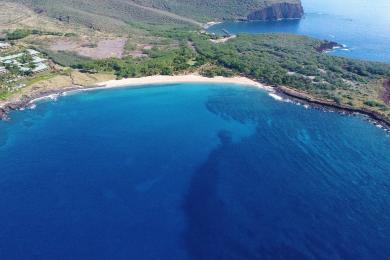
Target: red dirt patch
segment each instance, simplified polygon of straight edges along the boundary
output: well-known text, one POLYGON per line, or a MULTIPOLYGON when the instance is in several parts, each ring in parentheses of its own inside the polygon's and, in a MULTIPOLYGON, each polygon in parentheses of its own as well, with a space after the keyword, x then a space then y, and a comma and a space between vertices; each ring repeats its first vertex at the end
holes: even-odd
POLYGON ((147 54, 144 53, 144 51, 150 50, 154 47, 151 45, 137 44, 135 49, 131 51, 127 51, 126 54, 127 55, 136 58, 147 57, 147 54))
POLYGON ((122 58, 124 49, 126 42, 126 38, 118 38, 114 39, 110 39, 100 40, 96 45, 92 45, 91 43, 84 40, 80 40, 62 39, 58 40, 51 44, 50 49, 56 51, 65 51, 74 52, 82 56, 88 57, 94 59, 103 59, 113 57, 122 58))
POLYGON ((52 45, 51 43, 50 49, 56 51, 74 51, 79 45, 78 43, 67 39, 65 40, 61 40, 63 39, 55 41, 52 45))

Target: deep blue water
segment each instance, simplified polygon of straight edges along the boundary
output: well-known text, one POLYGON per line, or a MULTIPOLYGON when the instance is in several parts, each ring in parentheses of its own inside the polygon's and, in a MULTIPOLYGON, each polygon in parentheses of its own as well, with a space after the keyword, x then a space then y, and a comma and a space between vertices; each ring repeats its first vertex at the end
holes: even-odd
POLYGON ((342 0, 304 0, 302 1, 306 14, 302 20, 286 20, 274 22, 228 22, 211 27, 209 31, 217 33, 221 33, 221 29, 226 29, 232 33, 240 33, 244 32, 249 33, 284 32, 310 36, 320 39, 325 39, 337 42, 346 45, 346 48, 339 49, 333 52, 333 54, 342 56, 375 61, 390 62, 390 50, 389 46, 390 40, 390 1, 386 0, 342 0))
POLYGON ((197 259, 388 259, 390 252, 390 137, 382 130, 358 117, 348 117, 273 100, 268 94, 255 88, 229 85, 181 84, 161 87, 99 91, 62 97, 58 101, 39 104, 36 109, 12 113, 12 122, 0 122, 0 259, 77 259, 197 259))

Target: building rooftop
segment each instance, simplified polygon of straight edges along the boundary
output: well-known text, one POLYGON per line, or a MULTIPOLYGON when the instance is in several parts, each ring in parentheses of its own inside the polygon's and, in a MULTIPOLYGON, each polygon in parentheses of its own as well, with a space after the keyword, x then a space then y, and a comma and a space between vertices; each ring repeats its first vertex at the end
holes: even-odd
POLYGON ((42 63, 37 63, 39 64, 35 64, 38 65, 31 71, 34 72, 38 72, 43 71, 49 68, 48 67, 46 64, 42 63))
POLYGON ((33 62, 36 63, 41 63, 47 60, 48 59, 41 58, 36 56, 34 57, 33 58, 33 62))
POLYGON ((7 48, 11 46, 9 43, 0 42, 0 48, 7 48))
POLYGON ((15 59, 24 55, 24 53, 20 53, 16 54, 3 57, 0 57, 0 62, 3 62, 9 60, 15 59))
POLYGON ((0 67, 0 74, 4 74, 7 73, 7 69, 4 67, 0 67))
POLYGON ((18 53, 17 54, 0 57, 0 63, 7 64, 12 64, 18 67, 21 72, 30 72, 30 71, 35 73, 43 71, 48 69, 49 67, 44 62, 48 61, 47 60, 47 59, 39 57, 39 52, 32 49, 28 49, 24 52, 18 53), (18 58, 19 58, 26 54, 26 53, 30 54, 32 58, 32 63, 34 63, 36 67, 32 69, 27 63, 25 64, 19 61, 18 58))
POLYGON ((37 51, 32 49, 27 49, 27 51, 30 55, 34 56, 35 55, 41 54, 37 51))

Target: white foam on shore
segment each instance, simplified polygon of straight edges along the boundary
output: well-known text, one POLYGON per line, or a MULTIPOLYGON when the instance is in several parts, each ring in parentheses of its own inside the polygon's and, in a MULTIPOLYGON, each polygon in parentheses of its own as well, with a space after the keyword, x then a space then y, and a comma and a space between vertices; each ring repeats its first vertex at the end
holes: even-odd
POLYGON ((207 83, 214 84, 212 83, 223 84, 236 84, 241 85, 254 86, 267 91, 273 91, 272 87, 265 85, 245 77, 233 77, 231 78, 218 76, 213 78, 209 78, 205 77, 195 74, 190 74, 188 75, 167 76, 161 75, 151 76, 140 78, 131 78, 119 80, 114 80, 98 83, 96 87, 81 89, 79 91, 89 91, 101 89, 107 89, 125 87, 144 86, 163 85, 168 84, 203 83, 207 83))
POLYGON ((56 101, 60 95, 61 94, 50 94, 50 95, 39 97, 34 99, 29 102, 29 104, 33 104, 38 102, 40 101, 49 100, 56 101))
POLYGON ((274 99, 278 101, 283 101, 284 99, 280 96, 274 93, 269 93, 269 97, 270 96, 274 99))

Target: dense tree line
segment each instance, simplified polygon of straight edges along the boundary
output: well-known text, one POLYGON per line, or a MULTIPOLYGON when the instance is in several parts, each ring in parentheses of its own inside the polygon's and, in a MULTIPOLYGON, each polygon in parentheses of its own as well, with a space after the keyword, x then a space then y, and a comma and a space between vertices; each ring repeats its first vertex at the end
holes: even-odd
POLYGON ((118 78, 136 77, 156 75, 171 75, 178 72, 186 71, 196 63, 195 59, 196 55, 191 49, 185 46, 179 47, 181 48, 166 51, 162 51, 156 48, 152 49, 146 52, 147 57, 135 58, 129 57, 122 59, 113 58, 104 60, 95 61, 91 61, 75 65, 75 68, 90 72, 111 72, 113 71, 118 78))
POLYGON ((284 85, 298 89, 322 98, 330 99, 340 103, 345 103, 351 105, 357 105, 353 102, 359 103, 385 111, 389 111, 388 105, 386 106, 380 98, 379 88, 373 88, 370 84, 378 85, 382 79, 390 78, 390 64, 357 60, 320 53, 316 50, 324 41, 301 36, 282 34, 263 34, 261 35, 240 35, 236 38, 223 44, 211 44, 207 35, 191 35, 190 39, 195 45, 198 53, 211 62, 271 85, 284 85), (376 102, 365 102, 369 98, 376 99, 376 102))
POLYGON ((282 34, 240 35, 236 38, 225 43, 211 43, 209 35, 193 32, 185 32, 181 30, 159 31, 159 37, 170 38, 181 42, 180 47, 167 50, 162 50, 154 48, 146 53, 147 57, 137 58, 112 59, 82 62, 73 67, 90 72, 114 72, 118 78, 147 76, 160 74, 165 75, 170 75, 190 70, 199 70, 202 75, 210 77, 217 76, 231 76, 235 74, 241 74, 270 85, 282 85, 289 86, 316 96, 352 105, 359 103, 385 111, 389 108, 380 100, 378 90, 369 87, 369 84, 378 84, 379 79, 390 78, 390 65, 382 63, 356 60, 319 53, 317 50, 323 41, 301 36, 282 34), (366 103, 367 100, 376 101, 366 103))

